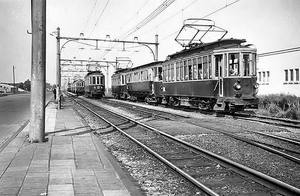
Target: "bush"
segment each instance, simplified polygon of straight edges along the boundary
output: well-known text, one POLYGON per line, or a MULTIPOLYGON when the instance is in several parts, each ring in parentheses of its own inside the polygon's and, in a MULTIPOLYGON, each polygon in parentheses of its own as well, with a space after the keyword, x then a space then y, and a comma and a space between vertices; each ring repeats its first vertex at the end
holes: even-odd
POLYGON ((262 115, 272 116, 281 118, 300 119, 300 99, 296 96, 292 95, 278 94, 272 94, 268 95, 264 95, 259 97, 259 110, 256 112, 262 115))
POLYGON ((286 118, 288 118, 296 120, 300 120, 300 111, 295 108, 290 108, 292 109, 288 109, 286 112, 286 118))

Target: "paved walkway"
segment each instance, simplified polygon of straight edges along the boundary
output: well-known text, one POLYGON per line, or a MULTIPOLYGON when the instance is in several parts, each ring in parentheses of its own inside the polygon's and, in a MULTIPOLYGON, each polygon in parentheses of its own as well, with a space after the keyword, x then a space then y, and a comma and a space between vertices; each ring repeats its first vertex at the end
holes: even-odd
POLYGON ((121 170, 105 150, 100 141, 90 132, 89 128, 85 125, 72 108, 65 104, 61 110, 56 110, 54 103, 50 103, 46 110, 46 132, 48 141, 44 143, 35 143, 31 144, 27 140, 29 132, 29 125, 14 139, 9 144, 0 154, 0 195, 37 196, 41 195, 56 196, 87 196, 91 195, 104 196, 117 196, 140 195, 132 183, 121 170))

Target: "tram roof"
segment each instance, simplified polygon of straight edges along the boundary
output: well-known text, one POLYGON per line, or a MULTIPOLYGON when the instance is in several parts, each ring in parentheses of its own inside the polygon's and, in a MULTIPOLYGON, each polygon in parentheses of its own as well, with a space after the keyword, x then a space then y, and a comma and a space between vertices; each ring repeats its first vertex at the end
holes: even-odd
POLYGON ((186 49, 183 50, 170 55, 168 57, 171 59, 178 57, 179 57, 197 52, 208 51, 215 49, 229 48, 236 47, 241 47, 241 44, 246 42, 246 40, 244 39, 236 39, 232 38, 230 39, 224 39, 213 42, 206 43, 202 44, 196 45, 193 47, 186 49))
POLYGON ((154 65, 162 63, 162 61, 157 61, 153 62, 142 65, 130 68, 127 68, 116 70, 115 73, 120 73, 128 71, 132 71, 138 69, 148 67, 150 67, 154 65))
POLYGON ((100 71, 90 71, 85 75, 88 76, 94 74, 104 74, 100 71))

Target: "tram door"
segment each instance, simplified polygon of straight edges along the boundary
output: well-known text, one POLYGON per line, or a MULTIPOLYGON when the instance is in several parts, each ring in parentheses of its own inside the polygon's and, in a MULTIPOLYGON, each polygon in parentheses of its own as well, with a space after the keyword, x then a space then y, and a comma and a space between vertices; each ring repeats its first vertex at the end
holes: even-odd
POLYGON ((222 71, 223 65, 223 55, 215 55, 215 74, 216 78, 218 78, 219 82, 218 80, 219 92, 219 96, 222 97, 223 97, 223 85, 224 87, 223 80, 223 69, 222 71))

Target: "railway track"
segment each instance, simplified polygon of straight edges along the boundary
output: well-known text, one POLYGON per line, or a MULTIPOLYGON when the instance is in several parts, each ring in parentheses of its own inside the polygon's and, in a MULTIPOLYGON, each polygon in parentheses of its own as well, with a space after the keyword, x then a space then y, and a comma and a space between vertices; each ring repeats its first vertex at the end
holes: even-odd
MULTIPOLYGON (((300 145, 300 140, 272 134, 253 130, 249 131, 242 136, 238 136, 234 133, 227 132, 229 130, 224 131, 217 129, 213 129, 210 127, 197 124, 198 126, 218 132, 231 137, 245 142, 250 144, 264 149, 271 152, 282 156, 297 163, 300 163, 300 149, 295 151, 300 145), (287 143, 283 146, 291 146, 289 147, 285 147, 277 145, 272 144, 269 142, 263 142, 269 140, 269 138, 276 141, 272 143, 277 144, 276 140, 280 143, 287 143), (257 136, 255 139, 251 139, 251 134, 255 136, 255 135, 261 135, 258 137, 265 137, 264 141, 259 141, 257 136)), ((150 116, 159 116, 166 119, 170 119, 177 120, 177 117, 190 118, 190 116, 181 114, 182 115, 176 114, 171 114, 166 112, 154 110, 147 108, 135 105, 133 109, 132 105, 121 102, 115 103, 120 107, 128 110, 132 112, 132 110, 137 111, 141 114, 143 113, 150 116)), ((292 124, 297 124, 293 121, 288 120, 287 122, 291 122, 292 124)), ((106 103, 111 104, 109 101, 105 101, 106 103)), ((257 120, 253 120, 254 121, 258 122, 257 120)), ((244 114, 240 116, 245 116, 244 114)), ((286 122, 284 119, 283 122, 286 122)))
POLYGON ((190 144, 149 126, 132 119, 125 117, 120 114, 111 114, 111 111, 98 108, 94 111, 96 107, 94 105, 92 110, 88 108, 87 103, 82 103, 83 106, 95 115, 99 117, 99 113, 101 113, 102 119, 126 136, 141 146, 156 157, 209 195, 231 195, 235 194, 246 195, 250 193, 253 194, 269 194, 295 195, 300 194, 300 190, 287 184, 254 170, 203 149, 195 145, 190 144), (111 123, 106 119, 110 119, 111 123))
MULTIPOLYGON (((252 129, 243 134, 230 133, 227 129, 223 130, 200 124, 191 123, 191 124, 217 132, 252 145, 263 149, 275 154, 279 155, 296 163, 300 164, 300 140, 295 139, 262 132, 256 131, 252 129)), ((136 105, 134 106, 121 102, 116 102, 117 106, 128 111, 132 113, 138 111, 139 116, 158 117, 164 119, 173 120, 177 120, 179 117, 188 118, 190 117, 186 115, 172 114, 166 112, 154 110, 148 108, 142 107, 136 105)), ((140 120, 148 117, 140 117, 139 120, 140 120)), ((108 101, 103 101, 109 104, 112 104, 108 101)))
MULTIPOLYGON (((300 122, 299 120, 295 120, 280 118, 264 116, 255 114, 256 113, 252 111, 248 111, 233 113, 234 114, 228 113, 223 113, 221 112, 217 113, 213 111, 204 111, 196 109, 183 107, 177 107, 167 106, 164 104, 159 104, 156 106, 166 108, 170 108, 176 111, 176 110, 190 112, 194 113, 194 112, 208 115, 227 116, 231 116, 237 119, 247 120, 250 121, 263 123, 277 126, 295 128, 299 128, 300 130, 300 122)), ((180 118, 180 116, 184 117, 189 118, 189 115, 178 115, 180 118)), ((119 102, 114 100, 115 103, 121 103, 123 102, 119 102)), ((124 104, 122 104, 122 107, 125 107, 124 104)), ((163 113, 167 115, 169 114, 163 113)))
POLYGON ((282 118, 270 117, 259 115, 254 114, 250 113, 249 114, 245 113, 237 113, 233 115, 235 118, 239 118, 245 120, 256 122, 264 123, 277 126, 295 128, 299 128, 300 130, 300 121, 296 120, 286 119, 282 118))

